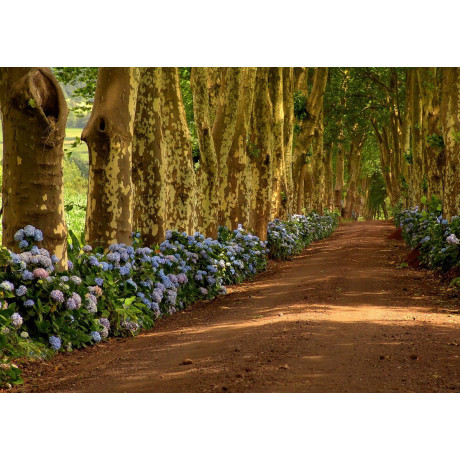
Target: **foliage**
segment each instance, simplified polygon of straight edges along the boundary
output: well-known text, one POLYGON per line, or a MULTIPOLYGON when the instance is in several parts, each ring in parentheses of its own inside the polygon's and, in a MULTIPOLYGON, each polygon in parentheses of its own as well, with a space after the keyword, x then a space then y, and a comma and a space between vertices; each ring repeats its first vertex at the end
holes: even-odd
POLYGON ((323 216, 313 212, 309 215, 294 215, 286 221, 276 219, 268 224, 268 235, 267 239, 271 257, 277 259, 289 259, 300 252, 313 241, 327 237, 333 232, 338 223, 338 215, 335 213, 327 213, 323 216))
POLYGON ((460 216, 455 216, 449 221, 443 218, 439 210, 439 201, 435 198, 428 203, 427 210, 420 211, 418 207, 411 209, 401 211, 395 215, 395 221, 397 225, 401 227, 404 239, 412 248, 419 248, 420 252, 419 260, 426 266, 431 269, 439 269, 446 272, 454 267, 460 267, 460 216))
POLYGON ((73 91, 73 97, 82 102, 70 109, 78 116, 83 116, 89 113, 91 110, 96 88, 98 69, 97 67, 56 67, 52 69, 58 80, 65 85, 71 85, 76 88, 73 91))

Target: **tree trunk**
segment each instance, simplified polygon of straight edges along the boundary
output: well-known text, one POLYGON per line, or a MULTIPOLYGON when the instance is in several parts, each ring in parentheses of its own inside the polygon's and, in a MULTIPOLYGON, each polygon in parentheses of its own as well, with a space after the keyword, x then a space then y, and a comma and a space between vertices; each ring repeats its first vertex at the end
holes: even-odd
POLYGON ((223 73, 224 74, 215 118, 212 131, 219 169, 219 214, 218 225, 224 225, 228 224, 228 216, 227 212, 228 208, 229 181, 228 158, 233 142, 236 123, 241 84, 243 73, 242 68, 235 67, 231 67, 226 69, 223 73))
POLYGON ((162 71, 162 83, 164 102, 162 113, 163 121, 163 129, 166 148, 168 188, 167 201, 167 227, 192 235, 196 229, 196 180, 194 171, 190 137, 180 87, 178 69, 174 67, 168 68, 164 67, 162 71))
POLYGON ((257 71, 255 91, 252 142, 255 147, 254 151, 251 156, 253 179, 253 199, 251 208, 253 211, 250 222, 250 226, 254 229, 256 235, 264 242, 267 238, 267 228, 270 218, 271 211, 272 177, 273 157, 272 110, 268 86, 268 68, 259 68, 257 71))
POLYGON ((334 208, 333 187, 333 177, 332 160, 333 144, 324 149, 325 154, 324 155, 325 162, 324 169, 325 170, 324 183, 325 192, 324 197, 324 204, 327 210, 331 212, 334 208))
POLYGON ((67 269, 67 229, 65 221, 63 189, 63 146, 68 110, 63 93, 57 80, 48 68, 0 68, 0 103, 3 121, 3 184, 2 188, 3 204, 3 245, 12 250, 17 251, 14 235, 17 230, 29 224, 41 230, 44 238, 41 244, 60 259, 58 269, 67 269))
POLYGON ((434 195, 443 201, 443 178, 445 166, 445 151, 444 146, 441 141, 443 140, 440 119, 440 105, 436 72, 436 68, 424 68, 418 70, 422 109, 422 119, 423 145, 426 157, 426 174, 428 182, 428 198, 434 195))
POLYGON ((206 237, 217 238, 218 230, 218 213, 219 205, 218 194, 219 190, 218 177, 218 166, 216 153, 212 136, 210 117, 210 99, 208 91, 208 84, 209 78, 207 68, 192 68, 191 81, 193 95, 194 115, 200 149, 200 167, 197 174, 197 179, 199 198, 198 200, 200 208, 198 220, 198 228, 206 237))
POLYGON ((85 241, 95 246, 106 247, 113 243, 130 243, 132 228, 132 181, 131 177, 132 155, 132 142, 139 77, 139 68, 99 68, 94 104, 89 121, 82 133, 82 139, 88 144, 89 156, 89 175, 85 241))
POLYGON ((343 140, 343 134, 339 134, 338 145, 336 157, 336 177, 334 189, 334 208, 338 210, 341 215, 343 203, 344 173, 344 162, 345 156, 343 140))
POLYGON ((441 117, 446 158, 445 163, 444 211, 446 218, 450 218, 455 215, 460 215, 460 68, 443 68, 442 98, 441 117))
POLYGON ((226 195, 227 200, 223 203, 227 205, 225 213, 226 219, 224 225, 231 229, 235 229, 239 223, 247 227, 249 220, 249 195, 250 171, 247 150, 247 140, 250 124, 253 105, 255 83, 257 68, 244 68, 239 94, 235 128, 232 145, 229 152, 227 161, 228 175, 227 179, 228 183, 228 191, 226 195))
POLYGON ((292 67, 283 68, 283 87, 284 121, 283 134, 284 132, 284 159, 285 165, 286 187, 287 188, 284 206, 284 212, 282 217, 285 218, 293 212, 293 170, 293 147, 294 125, 294 70, 292 67))
POLYGON ((269 87, 273 112, 273 167, 272 200, 271 218, 279 218, 283 213, 283 192, 286 196, 287 190, 285 154, 284 149, 285 140, 284 133, 284 120, 285 116, 284 111, 283 76, 283 69, 279 67, 272 67, 269 71, 269 87))
POLYGON ((349 164, 349 181, 348 183, 346 200, 345 204, 344 217, 348 219, 352 218, 357 213, 354 213, 357 200, 358 200, 358 191, 359 177, 361 173, 361 155, 366 136, 364 135, 352 140, 350 151, 349 164))
POLYGON ((296 142, 294 165, 294 178, 296 190, 296 212, 301 214, 303 205, 303 185, 307 171, 306 163, 317 122, 323 107, 323 100, 326 87, 328 72, 328 68, 316 68, 313 77, 312 88, 307 98, 306 105, 307 116, 305 120, 299 122, 301 131, 296 142))
POLYGON ((162 242, 165 238, 165 218, 167 214, 166 205, 167 182, 166 177, 166 148, 162 126, 162 118, 161 113, 163 104, 161 84, 162 78, 162 70, 158 66, 142 69, 137 99, 137 104, 134 128, 132 168, 133 196, 133 227, 140 232, 146 245, 151 246, 162 242))
POLYGON ((422 185, 424 173, 424 159, 422 126, 422 115, 420 89, 418 73, 416 70, 412 70, 412 78, 410 82, 409 90, 411 93, 412 104, 411 105, 412 110, 411 117, 411 142, 412 164, 410 168, 410 184, 409 193, 411 205, 420 205, 421 196, 423 195, 422 185))

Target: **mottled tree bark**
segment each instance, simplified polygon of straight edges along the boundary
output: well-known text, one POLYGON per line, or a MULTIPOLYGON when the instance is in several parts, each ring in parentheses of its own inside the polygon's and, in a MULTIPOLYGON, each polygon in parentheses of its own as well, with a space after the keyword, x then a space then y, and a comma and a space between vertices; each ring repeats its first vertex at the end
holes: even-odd
POLYGON ((193 96, 194 114, 200 149, 200 167, 197 174, 197 185, 198 201, 200 209, 198 216, 198 228, 206 237, 217 238, 218 230, 219 190, 218 177, 218 163, 211 128, 210 114, 211 110, 208 89, 209 76, 207 68, 192 68, 191 80, 193 96))
POLYGON ((3 245, 14 251, 19 250, 15 245, 14 234, 18 229, 30 224, 43 231, 44 238, 41 244, 60 259, 58 269, 67 269, 67 229, 65 221, 63 190, 63 146, 68 110, 62 90, 49 68, 0 68, 0 101, 3 123, 3 183, 2 187, 3 205, 3 245))
POLYGON ((273 111, 273 179, 272 190, 272 201, 271 218, 279 218, 284 214, 283 209, 283 201, 282 196, 287 194, 286 170, 285 155, 284 118, 285 120, 284 105, 283 82, 283 69, 279 67, 272 67, 269 71, 269 87, 271 100, 273 111))
POLYGON ((218 162, 219 170, 219 212, 218 225, 224 225, 228 224, 228 206, 229 184, 228 155, 232 147, 235 131, 241 83, 244 69, 236 67, 228 68, 223 71, 222 85, 217 106, 217 113, 213 125, 212 134, 218 162))
POLYGON ((444 212, 446 217, 450 218, 455 215, 460 215, 460 68, 444 68, 443 72, 441 113, 442 127, 445 149, 445 165, 444 212))
POLYGON ((132 154, 132 142, 139 76, 139 68, 99 68, 94 104, 89 121, 82 133, 82 139, 88 144, 89 156, 89 175, 85 241, 95 246, 106 247, 113 243, 122 243, 129 244, 132 230, 132 180, 131 176, 132 154))
POLYGON ((286 184, 287 188, 286 195, 286 200, 283 217, 287 217, 287 215, 292 214, 293 206, 293 147, 294 125, 294 70, 292 67, 283 68, 283 92, 284 114, 284 126, 283 130, 284 134, 284 151, 286 184))
POLYGON ((272 118, 272 110, 268 86, 268 68, 259 68, 257 71, 254 101, 254 114, 253 119, 252 142, 255 148, 251 156, 251 160, 253 179, 253 188, 250 225, 254 230, 256 235, 264 242, 267 238, 267 228, 270 218, 271 208, 273 153, 272 118))
POLYGON ((162 84, 164 103, 162 111, 164 139, 166 144, 167 170, 166 168, 168 190, 167 197, 167 225, 170 229, 174 229, 191 234, 195 232, 197 224, 196 220, 196 180, 194 171, 190 137, 180 88, 178 68, 162 68, 162 84))
POLYGON ((228 192, 226 195, 227 199, 223 204, 228 205, 225 213, 226 219, 224 223, 228 228, 235 229, 239 223, 246 227, 249 223, 249 211, 250 206, 249 201, 250 177, 250 166, 247 153, 247 142, 253 105, 255 82, 257 68, 253 67, 244 69, 239 94, 236 121, 232 145, 229 152, 227 161, 228 173, 228 192))
POLYGON ((158 67, 141 69, 141 76, 137 98, 137 104, 134 128, 132 163, 133 199, 133 228, 141 233, 145 244, 150 246, 164 241, 166 230, 165 226, 167 194, 166 179, 166 146, 162 126, 162 118, 161 114, 163 103, 161 83, 162 83, 162 69, 158 67))

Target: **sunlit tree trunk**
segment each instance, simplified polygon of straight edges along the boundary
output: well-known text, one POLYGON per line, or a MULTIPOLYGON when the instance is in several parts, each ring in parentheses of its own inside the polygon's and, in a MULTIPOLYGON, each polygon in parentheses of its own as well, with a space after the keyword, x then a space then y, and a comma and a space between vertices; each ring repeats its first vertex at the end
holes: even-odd
POLYGON ((445 177, 444 200, 444 211, 447 218, 450 218, 455 215, 460 215, 460 68, 443 68, 442 97, 441 115, 443 136, 445 147, 445 177))
POLYGON ((228 171, 228 193, 226 194, 227 202, 226 219, 225 224, 228 228, 235 229, 239 223, 245 227, 249 224, 250 196, 249 198, 250 182, 251 178, 250 173, 250 166, 247 153, 247 142, 253 105, 255 83, 257 68, 244 68, 239 94, 236 121, 232 145, 229 152, 227 161, 228 171))
POLYGON ((217 238, 218 228, 218 220, 219 200, 218 167, 217 158, 212 133, 210 118, 210 99, 208 91, 208 85, 209 77, 207 68, 192 68, 191 80, 193 96, 194 114, 200 149, 200 167, 197 174, 198 196, 198 204, 199 208, 198 219, 198 228, 206 237, 217 238))
POLYGON ((196 231, 196 181, 193 163, 191 143, 180 86, 178 69, 174 67, 164 67, 162 71, 162 84, 164 103, 162 110, 163 129, 166 148, 167 167, 166 172, 168 182, 167 205, 167 227, 191 234, 196 231))
POLYGON ((82 139, 88 144, 89 156, 89 175, 85 241, 95 246, 107 246, 113 243, 122 243, 129 244, 132 230, 132 180, 131 176, 132 154, 132 142, 139 76, 139 68, 100 68, 98 76, 94 104, 89 121, 82 133, 82 139))
POLYGON ((271 218, 279 218, 283 213, 282 209, 283 203, 282 196, 287 194, 286 168, 284 146, 285 148, 284 127, 284 121, 285 117, 284 110, 283 77, 283 69, 279 67, 272 67, 269 71, 269 87, 273 112, 273 172, 272 195, 272 201, 271 218))
POLYGON ((49 68, 32 68, 0 68, 0 101, 3 123, 3 183, 2 187, 3 205, 3 245, 14 251, 18 251, 17 242, 13 241, 15 232, 26 225, 32 225, 41 230, 44 238, 40 244, 60 259, 57 269, 67 269, 67 229, 65 221, 63 191, 63 146, 68 110, 62 90, 49 68))
POLYGON ((254 230, 256 235, 265 242, 267 235, 267 226, 270 219, 271 210, 272 176, 273 159, 272 110, 268 86, 268 68, 259 68, 257 71, 255 91, 253 124, 252 137, 252 143, 255 147, 254 151, 251 157, 253 180, 253 187, 250 225, 254 230))
POLYGON ((291 67, 283 68, 283 93, 284 115, 284 125, 283 129, 284 139, 284 159, 285 165, 286 187, 287 186, 283 217, 287 217, 287 214, 292 214, 293 208, 293 147, 294 125, 294 69, 291 67))
POLYGON ((166 200, 167 187, 166 172, 166 149, 162 127, 162 119, 161 114, 163 103, 161 85, 161 68, 156 67, 142 69, 140 83, 137 98, 137 104, 134 128, 132 170, 133 192, 133 228, 140 231, 145 244, 150 246, 164 241, 165 236, 166 200))
POLYGON ((217 106, 217 110, 212 130, 212 134, 218 162, 219 172, 219 202, 218 225, 228 225, 228 207, 229 185, 228 157, 233 143, 237 117, 238 104, 243 73, 243 68, 231 67, 223 70, 222 85, 217 106))

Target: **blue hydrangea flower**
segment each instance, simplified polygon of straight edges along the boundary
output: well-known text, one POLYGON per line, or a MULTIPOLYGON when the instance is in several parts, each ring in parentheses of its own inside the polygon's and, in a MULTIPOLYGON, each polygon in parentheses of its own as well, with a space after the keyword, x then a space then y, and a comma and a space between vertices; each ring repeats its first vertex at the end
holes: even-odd
POLYGON ((28 308, 33 307, 35 304, 34 300, 30 299, 29 299, 24 302, 24 306, 28 308))
POLYGON ((25 235, 24 236, 24 231, 23 229, 19 229, 14 235, 14 240, 18 242, 22 241, 23 240, 25 235))
POLYGON ((31 225, 26 225, 24 228, 24 232, 25 236, 29 237, 33 237, 35 233, 35 227, 31 225))
POLYGON ((101 278, 95 278, 95 282, 100 288, 103 284, 103 281, 105 281, 101 278))
POLYGON ((88 253, 92 251, 92 247, 90 245, 86 245, 82 247, 82 251, 86 253, 88 253))
POLYGON ((59 262, 59 258, 55 255, 53 254, 51 257, 51 261, 54 265, 55 264, 59 262))
POLYGON ((34 279, 34 275, 33 273, 28 271, 29 270, 24 270, 24 272, 22 274, 22 279, 25 281, 32 281, 34 279))
POLYGON ((97 343, 101 341, 101 336, 99 332, 97 331, 91 331, 90 336, 91 334, 92 339, 97 343))
POLYGON ((73 270, 74 266, 72 261, 68 260, 68 270, 71 271, 73 270))
POLYGON ((41 242, 43 239, 43 234, 41 230, 37 229, 35 229, 33 237, 36 242, 41 242))
POLYGON ((55 336, 50 336, 49 339, 50 346, 56 351, 60 349, 62 345, 61 339, 59 337, 55 336))
POLYGON ((19 247, 20 249, 24 249, 28 247, 29 243, 28 244, 27 240, 23 240, 19 242, 19 247))

